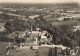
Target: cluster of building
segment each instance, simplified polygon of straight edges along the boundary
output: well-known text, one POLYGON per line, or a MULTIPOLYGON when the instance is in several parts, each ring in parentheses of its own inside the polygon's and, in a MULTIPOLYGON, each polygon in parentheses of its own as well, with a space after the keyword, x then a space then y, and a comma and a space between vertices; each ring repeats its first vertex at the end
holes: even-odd
POLYGON ((59 19, 58 17, 58 21, 62 21, 73 20, 80 20, 80 14, 68 14, 68 15, 60 17, 59 19))
MULTIPOLYGON (((15 38, 16 38, 23 39, 21 38, 25 39, 24 46, 33 47, 31 46, 36 46, 37 47, 43 44, 44 45, 45 44, 50 45, 52 40, 52 36, 46 31, 40 31, 40 28, 37 28, 36 31, 31 31, 33 30, 28 31, 30 30, 22 31, 16 31, 9 35, 8 37, 15 39, 13 41, 14 45, 16 42, 15 38)), ((20 47, 21 47, 23 43, 21 42, 19 43, 20 47)), ((18 40, 18 42, 20 41, 22 40, 18 40)))
MULTIPOLYGON (((14 46, 17 50, 20 49, 31 49, 38 50, 38 56, 79 56, 80 54, 79 55, 80 51, 80 48, 78 48, 70 49, 68 46, 68 48, 64 46, 60 45, 56 45, 52 44, 52 36, 50 35, 51 34, 44 30, 42 31, 40 31, 40 28, 37 28, 36 31, 33 31, 31 27, 31 30, 21 31, 16 31, 12 33, 7 37, 12 38, 12 42, 8 44, 10 45, 6 46, 8 47, 6 48, 14 46), (15 43, 18 42, 20 43, 15 43)), ((56 10, 56 15, 57 13, 63 15, 67 15, 69 16, 65 16, 57 18, 57 20, 61 22, 64 21, 69 20, 73 20, 77 19, 80 20, 80 15, 78 14, 74 14, 68 15, 69 13, 73 13, 74 11, 73 12, 69 12, 69 11, 66 13, 60 13, 58 10, 57 12, 56 10)), ((33 11, 33 10, 34 9, 35 13, 36 12, 47 12, 48 14, 49 15, 45 15, 46 13, 42 16, 44 19, 48 20, 52 19, 50 20, 54 19, 52 16, 55 12, 51 12, 51 9, 44 8, 42 9, 37 9, 35 10, 35 8, 32 8, 28 8, 30 9, 24 8, 29 11, 33 11)), ((10 13, 5 13, 8 15, 18 18, 20 20, 29 20, 25 18, 27 17, 23 15, 18 15, 10 13)), ((33 19, 40 16, 41 15, 29 15, 28 18, 33 19)), ((74 31, 80 30, 80 25, 76 25, 78 26, 72 26, 74 27, 74 31)), ((18 10, 11 8, 2 8, 5 10, 10 10, 15 12, 18 10)), ((4 29, 3 26, 0 26, 0 31, 4 29)), ((0 12, 1 15, 3 12, 0 12)), ((12 21, 14 20, 9 20, 12 21)))
MULTIPOLYGON (((56 56, 54 55, 58 56, 62 55, 60 56, 75 56, 80 55, 79 52, 80 54, 80 48, 78 47, 77 47, 73 49, 68 48, 70 47, 66 47, 62 45, 55 45, 51 43, 52 39, 52 36, 46 31, 40 31, 40 28, 37 28, 35 32, 34 30, 33 32, 32 27, 30 31, 28 30, 20 32, 22 31, 18 31, 14 32, 7 37, 10 37, 14 39, 16 38, 14 37, 18 37, 19 39, 23 39, 22 38, 26 40, 25 42, 20 42, 20 43, 15 45, 16 41, 15 40, 13 41, 13 45, 16 49, 17 50, 24 49, 28 49, 37 50, 37 55, 40 56, 50 56, 48 55, 52 56, 56 56), (20 45, 19 46, 19 47, 16 46, 20 45)), ((11 44, 9 46, 12 44, 8 43, 11 44)))

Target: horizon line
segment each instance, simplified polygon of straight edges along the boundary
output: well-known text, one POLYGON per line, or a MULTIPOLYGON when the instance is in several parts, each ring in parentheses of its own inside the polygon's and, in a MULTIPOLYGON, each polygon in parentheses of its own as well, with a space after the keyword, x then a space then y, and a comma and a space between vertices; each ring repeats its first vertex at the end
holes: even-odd
POLYGON ((21 4, 25 3, 30 4, 57 4, 60 3, 58 4, 65 3, 80 3, 78 2, 52 2, 54 3, 50 2, 0 2, 1 3, 16 3, 21 4))

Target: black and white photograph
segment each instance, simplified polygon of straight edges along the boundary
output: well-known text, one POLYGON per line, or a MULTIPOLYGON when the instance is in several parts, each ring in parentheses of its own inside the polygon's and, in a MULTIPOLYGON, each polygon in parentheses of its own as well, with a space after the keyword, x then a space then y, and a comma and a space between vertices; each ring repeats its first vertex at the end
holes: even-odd
POLYGON ((80 0, 0 0, 0 56, 80 56, 80 0))

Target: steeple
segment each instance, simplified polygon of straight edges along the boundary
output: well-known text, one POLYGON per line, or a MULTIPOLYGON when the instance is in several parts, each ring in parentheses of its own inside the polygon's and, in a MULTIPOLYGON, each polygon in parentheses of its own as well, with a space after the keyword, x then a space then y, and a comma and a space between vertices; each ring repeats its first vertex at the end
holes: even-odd
POLYGON ((32 38, 32 25, 31 28, 30 32, 31 30, 31 40, 32 38))

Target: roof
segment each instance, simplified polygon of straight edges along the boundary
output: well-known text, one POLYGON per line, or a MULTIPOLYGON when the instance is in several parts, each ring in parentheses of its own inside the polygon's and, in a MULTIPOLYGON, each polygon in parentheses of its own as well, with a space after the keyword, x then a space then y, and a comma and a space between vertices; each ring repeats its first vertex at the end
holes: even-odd
POLYGON ((35 29, 39 31, 40 29, 41 28, 37 28, 35 29))
POLYGON ((41 37, 40 41, 43 42, 47 40, 47 38, 48 37, 44 36, 42 37, 41 37))
POLYGON ((27 32, 30 33, 36 33, 34 34, 38 33, 42 33, 38 31, 33 31, 31 32, 27 32))
POLYGON ((49 18, 53 15, 45 15, 47 16, 43 16, 43 18, 49 18))
POLYGON ((47 31, 42 31, 45 33, 47 33, 47 31))
POLYGON ((60 21, 64 20, 64 18, 70 18, 71 19, 73 17, 61 17, 57 19, 60 21))
POLYGON ((26 17, 24 16, 15 14, 9 13, 5 13, 8 15, 19 17, 26 17))
POLYGON ((33 46, 32 49, 38 49, 38 46, 33 46))
POLYGON ((31 15, 33 16, 29 16, 29 18, 34 19, 35 17, 39 17, 39 15, 31 15))
POLYGON ((47 31, 42 31, 44 32, 40 32, 42 33, 40 34, 44 36, 46 33, 47 35, 47 31))
POLYGON ((30 36, 34 37, 37 37, 41 35, 41 32, 37 31, 31 31, 33 32, 29 32, 27 33, 31 35, 28 36, 32 37, 30 36))
POLYGON ((41 39, 46 39, 48 37, 46 36, 42 36, 41 34, 41 39))
POLYGON ((62 17, 58 18, 59 21, 64 20, 64 19, 65 18, 62 17))

